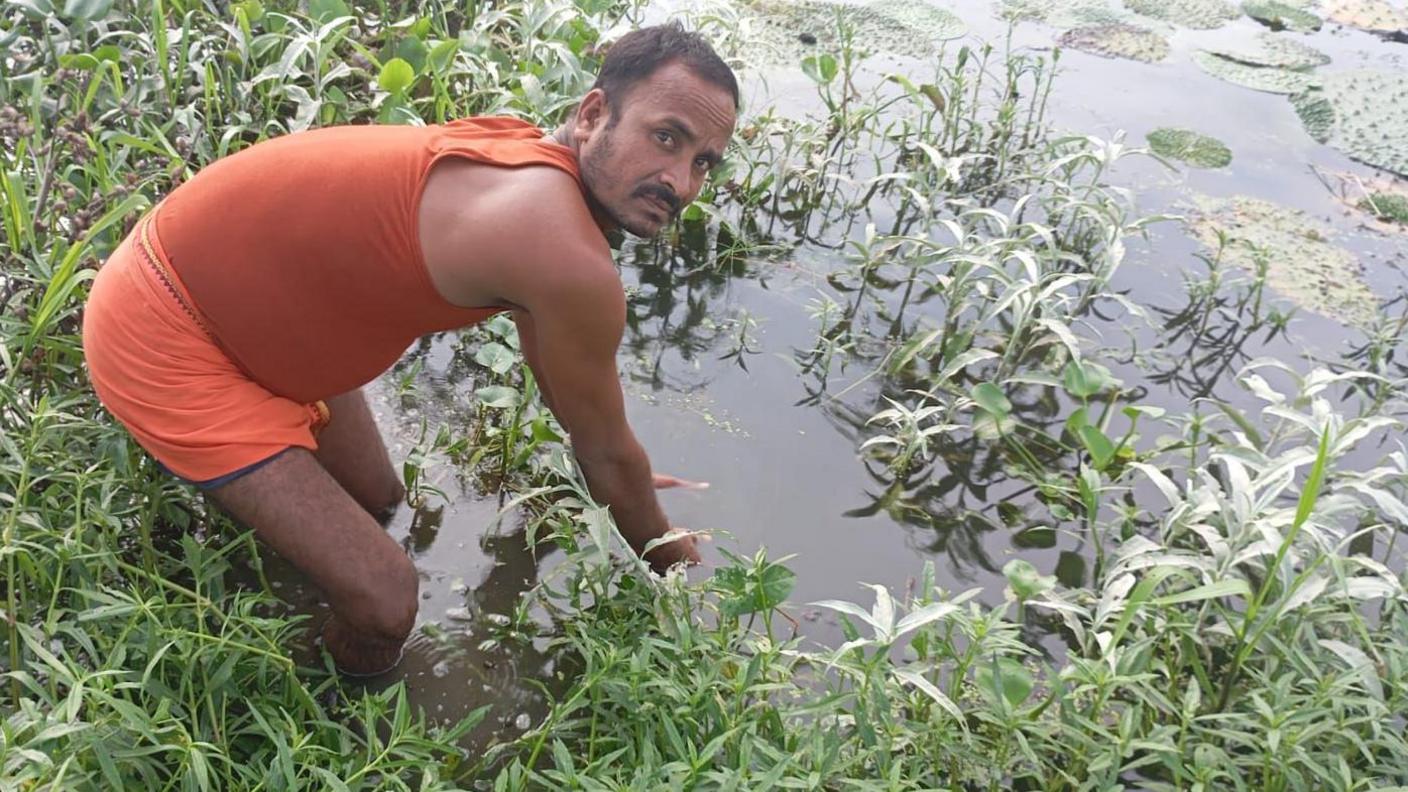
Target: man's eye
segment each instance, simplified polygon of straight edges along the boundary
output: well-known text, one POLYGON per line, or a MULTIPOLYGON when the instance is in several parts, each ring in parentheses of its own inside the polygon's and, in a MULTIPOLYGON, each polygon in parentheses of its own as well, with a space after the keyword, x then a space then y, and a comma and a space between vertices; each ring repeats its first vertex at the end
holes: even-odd
POLYGON ((670 145, 673 141, 673 137, 670 132, 658 131, 656 133, 657 140, 663 144, 670 145))
POLYGON ((710 170, 712 166, 712 162, 706 158, 697 158, 695 163, 698 168, 706 172, 710 170))

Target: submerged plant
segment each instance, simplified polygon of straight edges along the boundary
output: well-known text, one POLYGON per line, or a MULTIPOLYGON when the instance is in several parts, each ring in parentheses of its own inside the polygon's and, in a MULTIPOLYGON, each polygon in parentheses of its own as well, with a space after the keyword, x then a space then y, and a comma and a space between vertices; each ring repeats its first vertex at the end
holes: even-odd
POLYGON ((1380 220, 1403 224, 1408 224, 1408 196, 1401 193, 1371 193, 1360 200, 1357 206, 1364 211, 1371 213, 1380 220))
POLYGON ((1232 160, 1231 151, 1220 141, 1192 130, 1175 128, 1160 128, 1149 133, 1147 137, 1151 150, 1155 153, 1168 158, 1182 161, 1199 168, 1217 168, 1226 167, 1232 160))
POLYGON ((1151 63, 1163 61, 1169 53, 1169 44, 1165 37, 1153 31, 1122 22, 1079 27, 1067 31, 1058 38, 1058 43, 1062 46, 1090 52, 1108 57, 1119 57, 1151 63))

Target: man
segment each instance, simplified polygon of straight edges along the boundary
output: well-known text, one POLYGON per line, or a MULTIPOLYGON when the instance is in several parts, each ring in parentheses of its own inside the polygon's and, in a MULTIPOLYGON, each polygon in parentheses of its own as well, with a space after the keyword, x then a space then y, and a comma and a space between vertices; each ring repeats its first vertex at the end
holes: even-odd
MULTIPOLYGON (((412 563, 375 519, 405 496, 359 388, 389 366, 418 335, 469 324, 506 309, 516 318, 524 353, 547 404, 565 427, 594 497, 606 504, 637 552, 670 529, 652 489, 678 481, 652 475, 647 457, 628 426, 614 360, 625 326, 625 297, 603 232, 619 228, 641 236, 654 235, 696 196, 733 132, 739 92, 732 72, 702 39, 674 24, 632 31, 611 47, 595 84, 568 121, 550 135, 511 118, 467 119, 438 127, 340 126, 268 140, 210 165, 156 207, 100 270, 85 312, 84 343, 91 379, 103 403, 165 468, 205 489, 215 501, 323 588, 334 612, 322 631, 326 646, 344 673, 373 675, 394 666, 416 617, 418 577, 412 563)), ((688 539, 659 546, 647 558, 658 569, 699 559, 688 539)))

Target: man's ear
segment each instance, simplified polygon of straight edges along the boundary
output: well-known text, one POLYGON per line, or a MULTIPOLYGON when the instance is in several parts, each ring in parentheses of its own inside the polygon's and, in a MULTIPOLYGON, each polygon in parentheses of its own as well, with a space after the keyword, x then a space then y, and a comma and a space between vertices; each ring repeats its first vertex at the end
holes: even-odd
POLYGON ((607 104, 605 93, 599 88, 593 88, 581 100, 576 111, 574 121, 574 133, 580 142, 586 141, 597 130, 606 126, 609 119, 610 109, 607 104))

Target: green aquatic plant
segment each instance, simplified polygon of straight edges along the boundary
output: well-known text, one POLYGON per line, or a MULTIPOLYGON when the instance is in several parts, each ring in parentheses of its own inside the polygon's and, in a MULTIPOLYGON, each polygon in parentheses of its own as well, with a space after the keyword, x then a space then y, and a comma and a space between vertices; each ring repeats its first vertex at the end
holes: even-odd
POLYGON ((1029 20, 1038 21, 1058 27, 1071 27, 1101 25, 1128 21, 1131 14, 1119 6, 1116 0, 1001 0, 1001 12, 1004 17, 1014 20, 1029 20))
POLYGON ((1124 0, 1125 6, 1135 13, 1181 26, 1196 29, 1216 29, 1241 16, 1241 11, 1233 4, 1224 0, 1124 0))
POLYGON ((1311 111, 1311 120, 1305 124, 1312 135, 1329 143, 1354 159, 1403 175, 1408 174, 1408 76, 1400 72, 1373 70, 1356 70, 1326 74, 1317 88, 1296 102, 1303 121, 1311 111), (1321 109, 1328 106, 1332 112, 1321 109))
POLYGON ((1288 30, 1304 33, 1318 31, 1323 23, 1321 18, 1303 8, 1275 0, 1250 0, 1242 4, 1242 9, 1245 14, 1275 31, 1288 30))
POLYGON ((1267 284, 1279 294, 1307 309, 1356 326, 1365 326, 1371 322, 1377 311, 1378 300, 1362 277, 1360 265, 1354 255, 1330 242, 1330 229, 1299 211, 1263 200, 1240 196, 1230 199, 1198 199, 1196 213, 1188 224, 1193 236, 1211 250, 1222 250, 1223 259, 1252 273, 1265 266, 1267 284))
POLYGON ((1304 93, 1291 96, 1292 105, 1308 134, 1319 143, 1328 143, 1335 127, 1335 109, 1333 103, 1319 90, 1313 89, 1304 93))
POLYGON ((1331 63, 1329 56, 1309 45, 1290 37, 1264 31, 1257 36, 1256 45, 1250 46, 1207 47, 1206 51, 1218 56, 1254 66, 1265 66, 1300 71, 1331 63))
POLYGON ((967 31, 967 25, 952 12, 933 6, 909 4, 896 0, 883 0, 867 5, 850 5, 814 0, 793 3, 774 0, 755 0, 744 7, 744 17, 755 36, 744 58, 765 63, 795 63, 804 58, 821 54, 837 55, 845 48, 857 48, 868 54, 883 52, 916 58, 926 58, 935 54, 943 41, 962 37, 967 31))
POLYGON ((1408 196, 1401 193, 1391 193, 1381 192, 1367 195, 1356 204, 1361 210, 1371 213, 1380 220, 1408 225, 1408 196))
POLYGON ((1188 129, 1176 128, 1159 128, 1148 133, 1147 138, 1150 147, 1155 153, 1168 158, 1182 161, 1200 168, 1219 168, 1227 166, 1232 161, 1232 154, 1226 145, 1216 139, 1188 129))
POLYGON ((1287 94, 1300 94, 1320 84, 1317 78, 1302 72, 1266 66, 1254 66, 1207 51, 1200 50, 1193 54, 1192 61, 1206 72, 1228 82, 1265 92, 1287 94))
POLYGON ((1382 32, 1402 31, 1408 28, 1408 11, 1385 0, 1324 0, 1323 9, 1326 18, 1337 23, 1369 31, 1382 32))
POLYGON ((1169 54, 1169 44, 1165 37, 1154 31, 1121 22, 1079 27, 1064 32, 1058 39, 1058 43, 1062 46, 1106 56, 1124 58, 1151 63, 1162 61, 1169 54))

